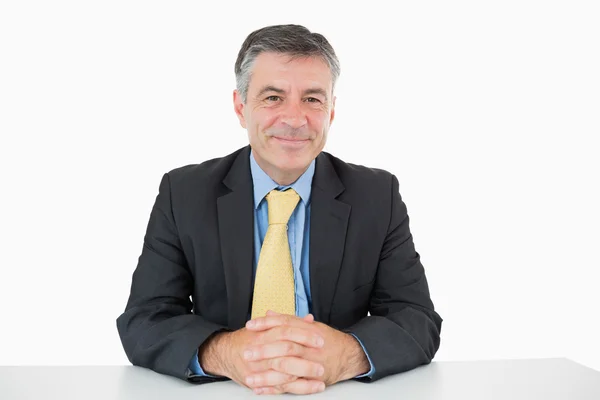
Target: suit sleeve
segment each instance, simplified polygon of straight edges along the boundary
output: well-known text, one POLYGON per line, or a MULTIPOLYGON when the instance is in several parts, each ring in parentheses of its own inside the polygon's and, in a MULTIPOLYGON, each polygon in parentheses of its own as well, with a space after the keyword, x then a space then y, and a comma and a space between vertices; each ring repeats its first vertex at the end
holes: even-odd
POLYGON ((442 319, 435 311, 430 295, 425 272, 418 253, 415 249, 409 226, 409 218, 406 207, 399 193, 399 185, 396 177, 392 176, 392 193, 390 221, 386 237, 381 250, 374 288, 371 295, 369 309, 371 315, 364 318, 354 325, 344 330, 359 338, 367 352, 374 366, 375 373, 370 377, 358 378, 366 382, 375 381, 389 375, 410 370, 424 364, 429 364, 439 348, 442 319))
POLYGON ((226 379, 204 376, 195 376, 190 371, 189 366, 200 345, 215 332, 227 329, 192 313, 192 304, 190 297, 193 291, 194 282, 182 250, 172 210, 169 174, 165 174, 161 181, 158 194, 151 212, 140 257, 132 278, 130 295, 125 310, 117 319, 117 329, 127 357, 132 364, 151 369, 157 372, 190 381, 202 383, 226 379))

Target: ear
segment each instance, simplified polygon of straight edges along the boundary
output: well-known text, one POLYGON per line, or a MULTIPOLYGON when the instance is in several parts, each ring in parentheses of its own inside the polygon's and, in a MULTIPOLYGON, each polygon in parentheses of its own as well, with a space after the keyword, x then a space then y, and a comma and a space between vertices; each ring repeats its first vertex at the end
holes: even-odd
POLYGON ((243 128, 246 128, 246 123, 244 115, 244 111, 245 105, 243 102, 241 95, 239 94, 237 90, 233 90, 233 96, 234 110, 239 120, 240 124, 243 128))

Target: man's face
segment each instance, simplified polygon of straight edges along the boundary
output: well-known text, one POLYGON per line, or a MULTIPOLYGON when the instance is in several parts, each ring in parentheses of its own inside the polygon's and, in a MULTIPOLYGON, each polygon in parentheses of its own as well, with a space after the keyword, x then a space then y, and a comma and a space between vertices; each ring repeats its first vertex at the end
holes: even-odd
POLYGON ((335 99, 332 94, 332 81, 331 72, 327 64, 319 58, 303 58, 290 61, 290 56, 273 53, 262 53, 256 58, 252 71, 248 91, 246 104, 244 104, 238 92, 234 90, 234 106, 241 124, 248 131, 249 141, 258 164, 270 175, 297 175, 305 171, 309 164, 324 148, 329 128, 334 118, 335 99))

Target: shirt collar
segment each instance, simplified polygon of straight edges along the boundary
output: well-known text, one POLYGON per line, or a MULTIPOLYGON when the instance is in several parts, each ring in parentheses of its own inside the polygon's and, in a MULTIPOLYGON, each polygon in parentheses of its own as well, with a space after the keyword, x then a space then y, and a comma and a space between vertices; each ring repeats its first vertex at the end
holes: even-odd
POLYGON ((253 181, 255 210, 259 206, 264 197, 273 189, 283 190, 289 188, 294 189, 299 195, 302 201, 307 205, 310 201, 312 184, 315 168, 315 160, 313 160, 305 172, 293 183, 287 186, 280 186, 267 175, 257 163, 251 150, 250 155, 250 168, 253 181))

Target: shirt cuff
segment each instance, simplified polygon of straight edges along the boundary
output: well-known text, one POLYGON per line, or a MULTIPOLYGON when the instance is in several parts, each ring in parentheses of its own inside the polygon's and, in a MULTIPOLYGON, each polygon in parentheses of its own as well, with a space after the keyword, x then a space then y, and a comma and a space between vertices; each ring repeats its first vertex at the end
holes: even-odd
POLYGON ((218 378, 218 376, 210 375, 211 374, 206 374, 201 367, 198 360, 198 351, 197 349, 194 356, 192 359, 189 364, 187 372, 187 376, 190 377, 198 376, 203 377, 207 377, 218 378))
POLYGON ((365 354, 366 355, 370 365, 370 371, 364 374, 354 377, 356 378, 371 377, 375 374, 375 369, 367 351, 366 350, 363 344, 357 336, 352 333, 350 333, 358 342, 361 346, 365 354))

